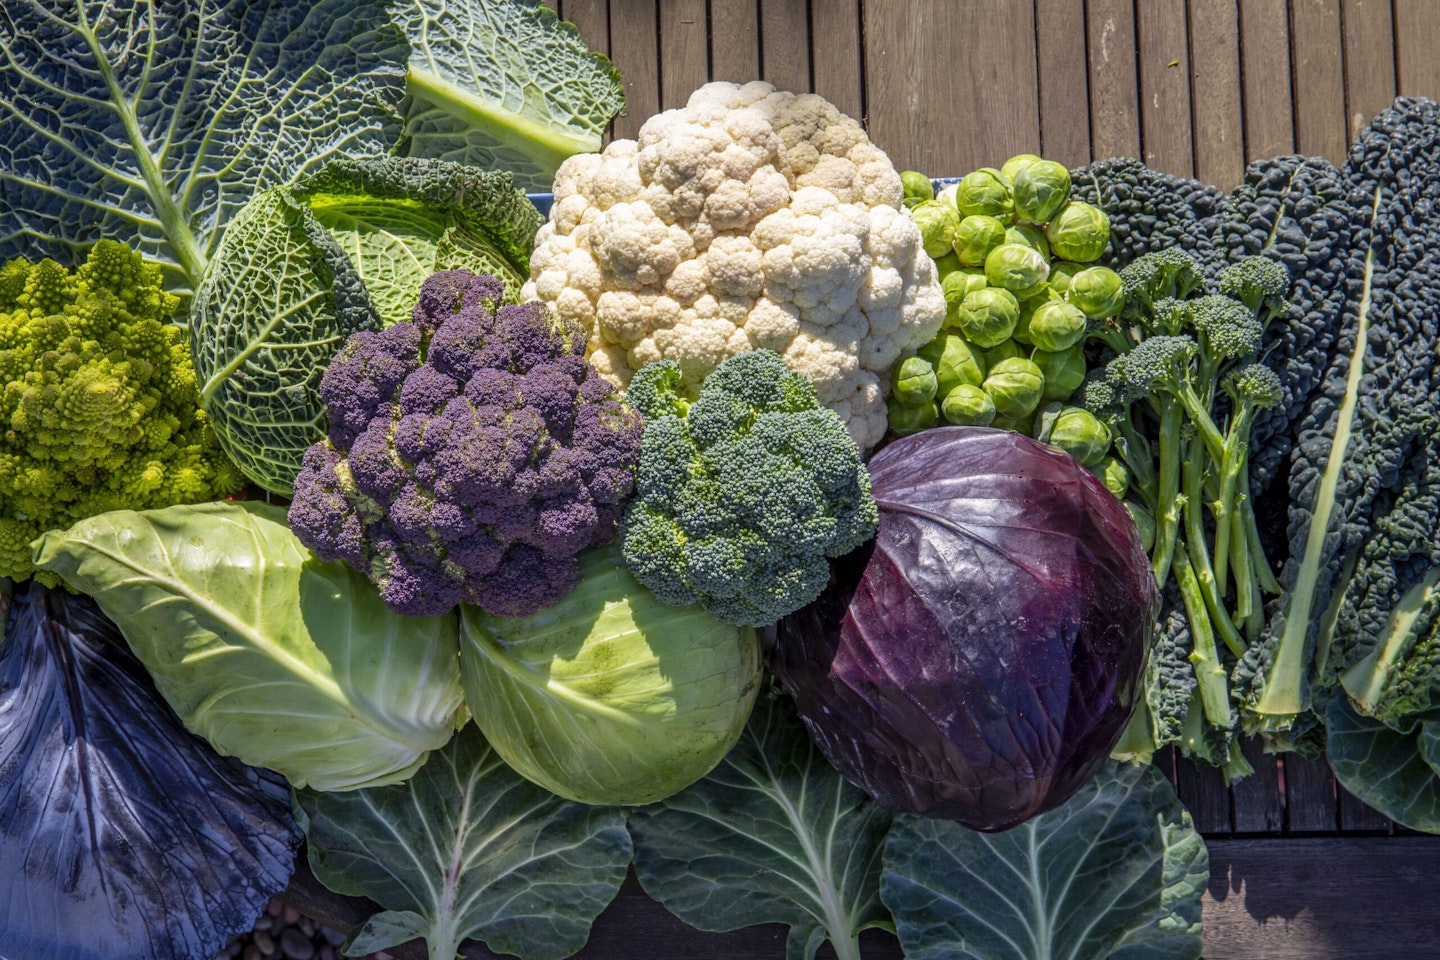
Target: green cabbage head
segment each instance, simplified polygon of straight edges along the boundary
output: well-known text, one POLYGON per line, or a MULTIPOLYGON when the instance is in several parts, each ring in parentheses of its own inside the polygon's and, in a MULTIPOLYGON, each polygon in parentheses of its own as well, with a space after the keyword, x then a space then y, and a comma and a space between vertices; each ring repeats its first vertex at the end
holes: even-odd
POLYGON ((35 568, 57 574, 72 588, 93 596, 155 680, 156 688, 190 731, 207 739, 220 753, 282 773, 293 786, 335 791, 403 782, 452 737, 463 708, 454 617, 406 617, 389 611, 367 579, 340 562, 319 562, 286 527, 284 508, 256 502, 217 502, 145 511, 112 511, 40 537, 33 546, 35 568))
POLYGON ((473 606, 461 606, 461 669, 468 705, 477 724, 500 756, 521 775, 563 797, 589 804, 638 805, 665 799, 706 775, 738 741, 760 685, 759 647, 753 628, 728 625, 699 607, 663 605, 628 573, 615 547, 594 549, 581 556, 581 582, 564 600, 528 618, 512 619, 492 616, 473 606))

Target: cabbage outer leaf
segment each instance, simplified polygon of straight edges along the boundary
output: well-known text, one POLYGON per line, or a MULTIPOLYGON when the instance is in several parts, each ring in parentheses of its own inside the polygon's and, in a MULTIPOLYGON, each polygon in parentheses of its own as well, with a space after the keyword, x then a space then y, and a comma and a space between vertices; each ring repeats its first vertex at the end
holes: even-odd
POLYGON ((829 939, 839 960, 859 960, 858 934, 869 927, 891 928, 879 898, 880 854, 893 815, 838 775, 813 745, 788 698, 761 697, 739 743, 707 778, 660 803, 630 813, 637 876, 647 892, 683 921, 702 930, 728 931, 767 921, 789 924, 786 960, 813 960, 821 943, 829 939))
POLYGON ((142 4, 125 0, 8 0, 0 8, 0 257, 43 254, 74 264, 92 242, 105 236, 133 244, 170 267, 172 285, 183 291, 194 290, 227 222, 256 192, 292 182, 339 155, 384 153, 397 140, 408 46, 380 0, 293 0, 281 3, 221 0, 142 4))
POLYGON ((885 844, 881 896, 894 917, 898 935, 908 960, 1165 960, 1201 957, 1200 897, 1208 881, 1208 854, 1188 815, 1161 774, 1154 767, 1107 761, 1106 767, 1063 806, 1001 833, 980 833, 946 821, 910 815, 898 815, 885 844))
POLYGON ((308 837, 308 857, 315 875, 331 889, 347 895, 368 896, 387 908, 354 930, 343 951, 352 957, 390 948, 416 937, 424 937, 432 958, 455 957, 462 938, 479 937, 493 951, 530 960, 561 960, 583 947, 594 919, 614 897, 625 877, 632 850, 621 810, 570 803, 524 780, 507 767, 472 725, 441 750, 407 783, 340 794, 298 790, 295 801, 308 837))
POLYGON ((187 731, 160 699, 143 667, 90 599, 33 584, 16 600, 7 638, 0 648, 0 957, 129 960, 216 956, 229 937, 249 929, 268 898, 286 887, 302 836, 289 810, 289 789, 280 777, 221 757, 187 731))
POLYGON ((159 691, 191 731, 205 737, 219 752, 284 774, 293 785, 338 791, 404 780, 452 736, 461 704, 455 618, 403 617, 388 610, 367 580, 342 563, 321 563, 289 532, 283 509, 252 501, 181 506, 145 512, 116 511, 85 520, 65 532, 48 532, 33 545, 36 567, 60 575, 71 587, 94 596, 154 678, 159 691))
POLYGON ((1440 720, 1411 721, 1405 733, 1357 712, 1342 693, 1334 695, 1326 711, 1326 755, 1339 783, 1363 802, 1389 818, 1411 829, 1440 834, 1440 720))
POLYGON ((440 158, 511 172, 523 190, 549 192, 559 163, 573 154, 598 151, 607 123, 624 108, 624 96, 619 73, 605 56, 590 51, 573 25, 562 21, 538 0, 512 0, 501 4, 480 0, 398 0, 391 15, 413 43, 406 83, 412 101, 404 122, 410 156, 440 158))

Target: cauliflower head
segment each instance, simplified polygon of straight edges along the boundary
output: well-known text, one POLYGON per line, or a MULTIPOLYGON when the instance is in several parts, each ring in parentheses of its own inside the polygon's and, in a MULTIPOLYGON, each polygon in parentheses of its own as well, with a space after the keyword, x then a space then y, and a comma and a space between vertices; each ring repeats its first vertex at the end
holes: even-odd
POLYGON ((406 615, 439 615, 466 601, 498 616, 526 617, 564 597, 579 580, 577 553, 614 538, 640 452, 641 416, 620 402, 615 387, 584 360, 585 337, 576 327, 556 322, 548 307, 536 301, 503 307, 504 285, 493 277, 456 270, 434 274, 424 284, 412 319, 377 332, 353 333, 324 373, 320 389, 329 421, 329 439, 306 450, 288 517, 298 538, 324 560, 342 560, 371 579, 389 608, 406 615))
POLYGON ((660 113, 644 123, 637 140, 614 140, 602 153, 573 156, 557 171, 551 217, 538 234, 525 296, 538 298, 590 334, 589 359, 610 381, 623 388, 641 366, 667 359, 679 367, 682 391, 693 398, 704 380, 725 358, 764 347, 813 381, 821 403, 838 414, 858 446, 872 448, 885 434, 889 370, 902 355, 925 345, 942 325, 946 307, 932 260, 924 253, 918 229, 903 210, 900 175, 857 123, 819 95, 778 92, 771 84, 714 82, 695 90, 685 107, 660 113))
POLYGON ((0 268, 0 544, 0 576, 23 580, 33 574, 28 544, 46 531, 67 528, 78 521, 113 509, 143 510, 212 499, 242 489, 245 479, 224 454, 199 402, 196 380, 183 330, 168 322, 180 301, 164 290, 161 268, 120 242, 100 240, 74 272, 51 260, 13 259, 0 268))

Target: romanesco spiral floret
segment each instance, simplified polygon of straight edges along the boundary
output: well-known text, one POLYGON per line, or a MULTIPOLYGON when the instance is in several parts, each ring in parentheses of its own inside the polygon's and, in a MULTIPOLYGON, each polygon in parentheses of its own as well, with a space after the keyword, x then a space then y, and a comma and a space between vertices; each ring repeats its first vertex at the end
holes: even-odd
POLYGON ((0 525, 0 575, 22 580, 32 574, 28 544, 42 533, 109 510, 155 508, 210 499, 242 488, 243 480, 223 454, 199 407, 194 375, 182 330, 167 323, 179 300, 164 291, 161 270, 121 243, 101 240, 73 273, 50 259, 33 264, 19 258, 0 267, 0 525))

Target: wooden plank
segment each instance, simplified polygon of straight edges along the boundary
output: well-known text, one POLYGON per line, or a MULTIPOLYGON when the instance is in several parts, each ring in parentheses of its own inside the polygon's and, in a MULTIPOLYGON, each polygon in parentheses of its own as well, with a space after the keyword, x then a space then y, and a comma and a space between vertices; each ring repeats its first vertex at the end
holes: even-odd
POLYGON ((1242 112, 1239 37, 1239 15, 1237 0, 1189 0, 1189 22, 1194 160, 1195 177, 1206 183, 1229 189, 1242 180, 1246 161, 1242 112))
POLYGON ((760 50, 757 0, 710 0, 710 43, 711 79, 743 83, 760 78, 760 50))
POLYGON ((859 0, 826 0, 810 5, 810 31, 814 92, 827 98, 846 114, 857 119, 863 119, 865 112, 862 77, 863 42, 859 0))
POLYGON ((1232 832, 1231 803, 1230 791, 1219 768, 1199 766, 1184 758, 1176 758, 1176 791, 1179 798, 1190 811, 1196 828, 1203 833, 1224 835, 1232 832))
POLYGON ((1136 19, 1138 45, 1137 49, 1143 158, 1148 166, 1186 178, 1194 175, 1194 160, 1190 84, 1190 58, 1188 47, 1185 0, 1146 0, 1137 4, 1136 19))
MULTIPOLYGON (((1207 841, 1212 877, 1202 901, 1205 956, 1228 960, 1317 960, 1321 958, 1364 957, 1368 960, 1440 960, 1440 844, 1440 837, 1219 839, 1207 841)), ((576 957, 580 960, 631 960, 638 956, 690 957, 699 960, 754 960, 784 955, 785 928, 774 923, 725 934, 701 933, 683 924, 646 896, 632 876, 594 926, 589 943, 576 957)), ((349 930, 378 908, 366 900, 335 895, 321 886, 302 862, 281 900, 333 929, 349 930)), ((893 936, 869 930, 860 939, 865 960, 899 960, 903 956, 893 936)), ((424 948, 415 942, 386 951, 399 960, 424 960, 424 948)), ((497 955, 468 940, 462 954, 469 960, 493 960, 497 955)))
POLYGON ((1347 141, 1353 141, 1375 116, 1396 98, 1396 57, 1394 27, 1390 0, 1342 0, 1342 29, 1344 40, 1345 96, 1348 121, 1347 141))
POLYGON ((1395 30, 1394 43, 1397 72, 1398 92, 1404 95, 1429 97, 1440 100, 1440 58, 1436 52, 1440 47, 1440 13, 1434 0, 1395 0, 1394 9, 1395 30))
POLYGON ((660 5, 659 31, 661 110, 683 106, 695 89, 705 84, 709 78, 706 0, 668 0, 660 5))
POLYGON ((1341 25, 1338 0, 1292 0, 1291 19, 1295 140, 1297 151, 1309 156, 1321 156, 1333 163, 1343 162, 1348 146, 1344 101, 1344 79, 1341 50, 1341 25))
POLYGON ((579 30, 581 37, 591 49, 609 57, 610 45, 609 0, 565 0, 564 6, 559 9, 562 18, 574 24, 579 30))
POLYGON ((871 138, 888 153, 898 169, 917 169, 935 176, 961 174, 981 166, 996 166, 1015 153, 1035 149, 1039 142, 1038 99, 1035 68, 1034 0, 868 0, 864 4, 866 97, 871 138))
POLYGON ((1246 161, 1282 156, 1295 152, 1288 4, 1286 0, 1240 0, 1238 8, 1243 82, 1242 106, 1246 161))
POLYGON ((660 91, 658 33, 655 3, 651 0, 610 0, 611 32, 611 58, 624 80, 626 99, 626 115, 616 119, 612 125, 615 137, 634 138, 645 121, 660 110, 660 91))
POLYGON ((1340 829, 1342 834, 1365 833, 1391 833, 1392 825, 1388 818, 1363 803, 1342 786, 1337 783, 1340 829))
POLYGON ((1036 32, 1040 126, 1040 154, 1072 168, 1090 160, 1089 86, 1087 72, 1085 14, 1084 6, 1069 0, 1036 0, 1036 32))
POLYGON ((1323 758, 1309 759, 1295 753, 1282 754, 1283 774, 1283 791, 1285 807, 1285 831, 1290 834, 1313 833, 1334 833, 1338 828, 1338 813, 1334 779, 1327 762, 1323 758))
POLYGON ((1135 22, 1133 0, 1089 0, 1086 5, 1089 97, 1092 156, 1097 159, 1140 156, 1139 88, 1137 78, 1135 22))
POLYGON ((1233 805, 1233 828, 1236 833, 1253 834, 1279 834, 1283 828, 1284 810, 1281 799, 1277 756, 1264 752, 1261 742, 1255 738, 1247 738, 1240 744, 1243 753, 1255 772, 1231 785, 1233 805))
POLYGON ((1341 838, 1229 840, 1209 842, 1211 882, 1202 904, 1205 956, 1230 960, 1316 960, 1363 957, 1367 960, 1433 960, 1440 957, 1440 858, 1440 837, 1378 838, 1341 838))
POLYGON ((760 0, 761 77, 772 83, 779 89, 798 93, 811 92, 809 19, 807 0, 760 0))

